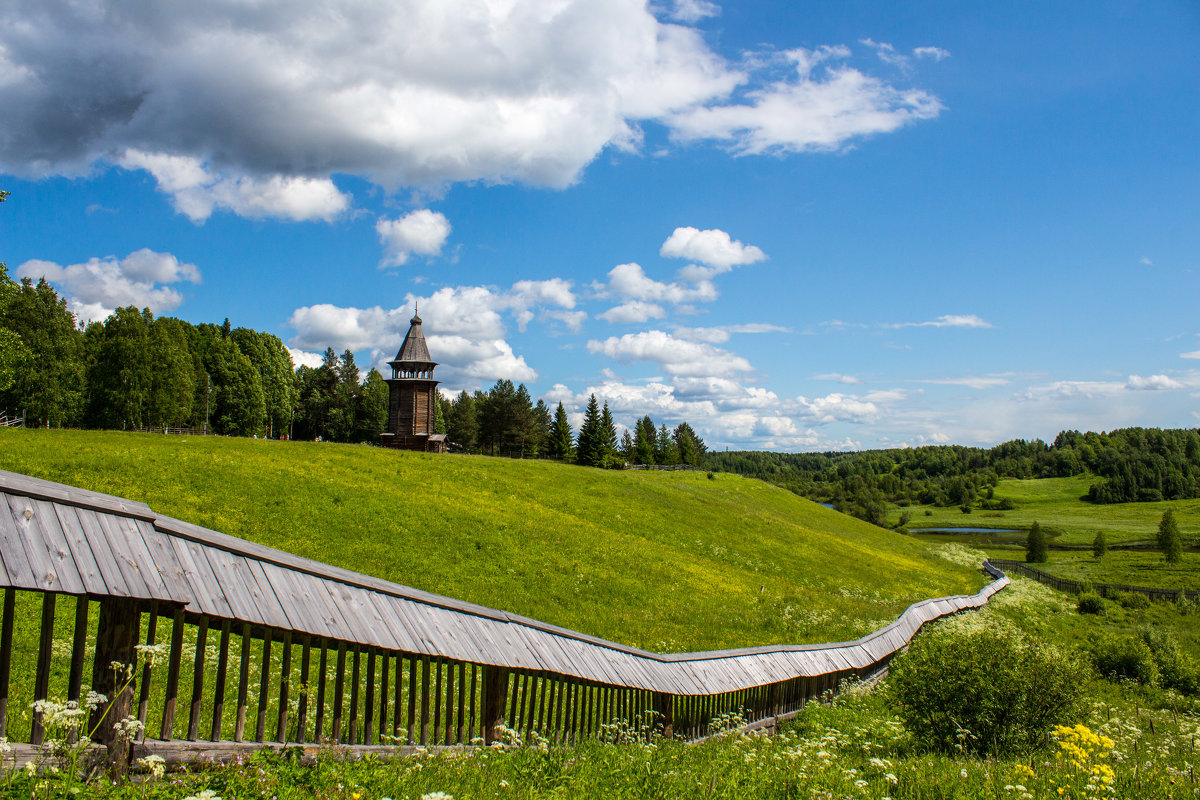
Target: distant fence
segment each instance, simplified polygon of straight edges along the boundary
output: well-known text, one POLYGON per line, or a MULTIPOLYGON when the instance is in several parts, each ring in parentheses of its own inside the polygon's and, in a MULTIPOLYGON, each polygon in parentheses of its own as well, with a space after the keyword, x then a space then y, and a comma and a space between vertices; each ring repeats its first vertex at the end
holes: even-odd
POLYGON ((0 426, 9 427, 24 427, 24 418, 20 417, 12 418, 8 417, 6 413, 0 412, 0 426))
POLYGON ((689 464, 659 465, 626 463, 624 468, 632 470, 682 471, 707 471, 706 468, 696 466, 689 464))
POLYGON ((447 598, 302 558, 159 515, 140 503, 0 471, 0 586, 5 587, 0 632, 0 736, 29 743, 17 755, 27 759, 47 737, 41 718, 26 711, 34 700, 58 697, 79 701, 85 678, 115 703, 96 735, 114 761, 128 758, 112 724, 133 715, 146 726, 136 753, 155 752, 173 760, 226 758, 244 749, 288 743, 314 749, 327 741, 358 750, 390 746, 434 746, 492 742, 506 727, 561 743, 594 735, 613 721, 691 740, 703 738, 722 714, 739 713, 756 727, 771 727, 845 679, 876 674, 928 621, 983 605, 1009 581, 994 565, 983 566, 996 579, 977 594, 918 601, 891 624, 856 641, 665 655, 635 649, 520 616, 447 598), (163 646, 166 662, 140 665, 123 691, 110 664, 135 664, 140 644, 163 646))
POLYGON ((1078 595, 1086 586, 1105 596, 1109 596, 1116 592, 1138 593, 1146 596, 1153 600, 1175 602, 1182 596, 1192 601, 1200 597, 1200 590, 1157 588, 1104 583, 1084 582, 1054 576, 1024 562, 1002 559, 989 559, 989 563, 1000 570, 1026 576, 1065 592, 1078 595))

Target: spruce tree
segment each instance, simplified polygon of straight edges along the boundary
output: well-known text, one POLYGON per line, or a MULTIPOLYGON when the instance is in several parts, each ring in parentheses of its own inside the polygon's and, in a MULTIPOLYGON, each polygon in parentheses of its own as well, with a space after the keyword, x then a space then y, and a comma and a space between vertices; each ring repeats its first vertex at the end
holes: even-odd
POLYGON ((550 434, 549 445, 549 452, 551 457, 564 460, 570 458, 572 447, 572 433, 565 409, 560 400, 555 412, 550 434))
POLYGON ((1039 523, 1035 521, 1030 528, 1027 539, 1026 548, 1027 551, 1026 558, 1027 563, 1045 563, 1048 559, 1048 548, 1045 535, 1041 528, 1039 523))
POLYGON ((576 449, 576 462, 585 466, 600 466, 602 462, 602 453, 600 449, 600 431, 601 419, 599 405, 594 394, 592 394, 584 414, 584 418, 579 431, 576 449))
POLYGON ((647 415, 636 423, 635 428, 633 462, 640 464, 655 464, 655 445, 657 437, 656 430, 651 418, 647 415))
POLYGON ((1103 531, 1098 531, 1094 539, 1092 547, 1094 557, 1098 560, 1102 560, 1107 553, 1107 544, 1105 535, 1103 531))
POLYGON ((607 400, 602 408, 598 439, 599 459, 598 465, 608 469, 618 460, 617 439, 615 424, 608 405, 607 400))

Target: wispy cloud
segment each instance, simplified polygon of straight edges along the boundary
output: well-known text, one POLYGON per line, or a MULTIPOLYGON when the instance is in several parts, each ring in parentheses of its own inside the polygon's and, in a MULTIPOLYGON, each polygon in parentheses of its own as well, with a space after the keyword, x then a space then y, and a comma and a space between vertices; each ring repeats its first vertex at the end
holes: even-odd
POLYGON ((959 386, 980 390, 1009 384, 1010 382, 1007 378, 998 376, 965 376, 954 378, 924 379, 914 379, 912 382, 925 384, 959 386))
POLYGON ((995 326, 975 314, 961 315, 952 315, 940 316, 934 320, 918 322, 886 323, 881 323, 881 327, 894 329, 912 327, 924 327, 945 328, 949 327, 966 328, 991 328, 995 326))

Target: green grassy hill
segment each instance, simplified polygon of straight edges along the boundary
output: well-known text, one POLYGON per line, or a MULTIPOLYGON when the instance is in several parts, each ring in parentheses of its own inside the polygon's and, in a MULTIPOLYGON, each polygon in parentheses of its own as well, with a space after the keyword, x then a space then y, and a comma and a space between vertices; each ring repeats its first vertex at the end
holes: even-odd
POLYGON ((544 462, 403 453, 362 446, 102 432, 0 429, 0 468, 139 500, 162 513, 314 559, 661 652, 855 638, 891 620, 909 604, 922 598, 975 591, 985 582, 979 571, 952 564, 918 541, 856 521, 757 480, 692 472, 661 473, 604 471, 544 462))

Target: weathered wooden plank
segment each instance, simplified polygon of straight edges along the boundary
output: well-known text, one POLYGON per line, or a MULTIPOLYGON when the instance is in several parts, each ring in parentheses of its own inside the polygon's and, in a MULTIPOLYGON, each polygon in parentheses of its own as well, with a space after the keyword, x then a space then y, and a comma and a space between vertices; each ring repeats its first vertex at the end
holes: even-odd
POLYGON ((279 601, 287 622, 285 627, 300 632, 323 634, 328 632, 319 615, 310 612, 313 599, 305 594, 289 577, 288 571, 268 563, 261 563, 260 565, 273 593, 279 601))
POLYGON ((158 599, 147 583, 139 566, 127 532, 123 527, 121 518, 108 515, 98 515, 96 519, 98 527, 129 590, 129 596, 141 599, 158 599))
POLYGON ((227 670, 229 654, 229 647, 232 629, 232 620, 227 618, 222 621, 218 652, 218 663, 214 686, 214 698, 210 736, 210 741, 220 741, 223 724, 224 706, 227 678, 227 670))
POLYGON ((305 636, 302 649, 300 679, 301 692, 298 698, 297 719, 297 729, 296 742, 307 742, 307 721, 311 651, 312 636, 305 636))
POLYGON ((348 743, 353 744, 360 744, 359 737, 359 704, 361 676, 361 645, 355 644, 353 648, 353 658, 351 692, 349 719, 348 743))
POLYGON ((344 687, 346 646, 345 642, 338 642, 337 655, 337 665, 335 675, 335 682, 333 707, 331 740, 339 743, 345 741, 342 725, 342 713, 344 698, 344 687))
POLYGON ((180 608, 175 611, 173 619, 170 650, 168 656, 168 673, 164 701, 164 710, 161 722, 159 738, 165 740, 173 738, 174 721, 176 710, 184 628, 184 609, 180 608))
POLYGON ((421 660, 422 669, 421 690, 421 701, 420 744, 424 746, 429 744, 430 724, 429 710, 430 692, 430 659, 426 657, 421 660))
POLYGON ((3 501, 0 505, 0 550, 4 555, 4 559, 8 584, 14 588, 31 589, 41 588, 37 575, 38 565, 29 559, 23 534, 18 527, 18 519, 22 517, 24 509, 23 498, 3 494, 3 501), (14 513, 12 509, 12 505, 18 505, 20 510, 14 513))
MULTIPOLYGON (((56 594, 46 591, 42 596, 42 609, 35 677, 34 696, 35 701, 47 699, 48 695, 53 636, 56 594)), ((30 743, 36 745, 43 744, 44 733, 43 716, 41 712, 35 710, 33 716, 30 743)))
POLYGON ((46 588, 66 593, 78 595, 86 592, 86 587, 52 504, 42 500, 32 500, 32 506, 34 513, 29 522, 31 532, 36 530, 36 537, 40 539, 47 553, 53 574, 58 587, 47 584, 46 588))
MULTIPOLYGON (((282 650, 278 712, 276 734, 276 742, 286 742, 286 738, 289 708, 292 664, 292 631, 285 631, 281 642, 282 650)), ((296 740, 302 740, 302 736, 298 735, 296 740)))
POLYGON ((255 740, 262 743, 265 738, 266 717, 268 704, 271 673, 271 658, 272 630, 268 628, 264 630, 260 671, 259 693, 256 713, 255 740))
MULTIPOLYGON (((151 656, 145 659, 139 684, 139 694, 137 716, 138 721, 145 725, 148 711, 153 666, 157 657, 151 656)), ((158 614, 158 603, 152 601, 149 605, 147 616, 147 634, 145 643, 148 647, 156 645, 156 633, 158 614)))
POLYGON ((156 532, 151 524, 142 520, 118 517, 124 530, 128 533, 132 554, 137 562, 142 576, 145 580, 149 589, 156 595, 155 599, 179 602, 191 599, 181 594, 168 570, 163 570, 158 561, 158 553, 151 548, 150 541, 162 535, 156 532))
POLYGON ((87 648, 89 600, 86 596, 75 597, 75 621, 74 621, 70 671, 68 679, 67 700, 79 702, 81 698, 82 681, 85 657, 87 648))
POLYGON ((190 706, 187 739, 195 742, 199 737, 199 722, 203 696, 203 689, 205 673, 205 660, 209 619, 208 615, 202 615, 197 630, 193 672, 193 684, 190 699, 190 706))
POLYGON ((364 727, 363 744, 371 745, 375 742, 374 736, 375 732, 376 710, 375 701, 376 653, 374 648, 368 648, 367 653, 366 688, 364 706, 364 727))
POLYGON ((204 598, 206 603, 210 604, 211 609, 204 612, 219 617, 233 617, 233 611, 224 593, 224 587, 217 579, 208 558, 208 554, 214 552, 209 548, 193 543, 189 543, 187 550, 191 557, 196 571, 195 575, 197 579, 204 582, 208 589, 204 598))
POLYGON ((245 565, 246 571, 250 577, 247 584, 256 605, 256 611, 263 623, 271 627, 280 628, 288 627, 286 618, 281 605, 263 571, 261 563, 253 559, 247 558, 240 562, 245 565))
POLYGON ((8 495, 7 499, 10 515, 34 578, 34 586, 28 587, 46 591, 65 592, 57 572, 57 565, 51 556, 49 544, 46 540, 46 532, 34 508, 35 500, 8 495))
POLYGON ((15 610, 15 589, 5 587, 2 614, 0 614, 0 737, 7 737, 7 721, 10 690, 12 655, 12 646, 15 610))
POLYGON ((148 549, 154 562, 159 577, 165 585, 173 601, 189 605, 196 601, 190 585, 186 578, 183 567, 180 563, 171 544, 171 537, 151 528, 142 530, 142 538, 148 549))
POLYGON ((384 651, 380 653, 381 667, 379 694, 380 711, 378 721, 378 742, 382 744, 387 742, 386 737, 388 733, 389 695, 389 686, 391 654, 384 651))
POLYGON ((251 632, 251 626, 248 622, 244 622, 241 627, 241 643, 239 667, 238 696, 234 740, 238 742, 243 741, 248 704, 250 650, 252 645, 251 632))
POLYGON ((320 650, 319 657, 317 687, 316 710, 314 722, 314 741, 320 743, 324 738, 325 698, 326 692, 327 670, 328 641, 323 637, 318 640, 320 650))

